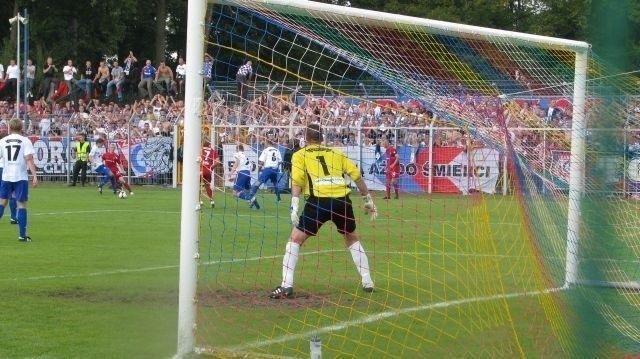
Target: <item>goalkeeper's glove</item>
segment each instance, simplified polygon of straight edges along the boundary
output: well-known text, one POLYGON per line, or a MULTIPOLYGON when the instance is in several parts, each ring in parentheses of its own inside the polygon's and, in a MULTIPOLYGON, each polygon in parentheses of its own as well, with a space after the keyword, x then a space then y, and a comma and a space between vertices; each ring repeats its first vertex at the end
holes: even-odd
POLYGON ((294 226, 298 226, 299 222, 298 210, 299 204, 299 197, 292 196, 294 197, 291 198, 291 202, 290 213, 291 222, 294 226))
POLYGON ((371 221, 375 221, 377 217, 377 209, 374 203, 370 194, 365 195, 367 196, 363 196, 365 214, 370 214, 371 216, 370 217, 371 221))

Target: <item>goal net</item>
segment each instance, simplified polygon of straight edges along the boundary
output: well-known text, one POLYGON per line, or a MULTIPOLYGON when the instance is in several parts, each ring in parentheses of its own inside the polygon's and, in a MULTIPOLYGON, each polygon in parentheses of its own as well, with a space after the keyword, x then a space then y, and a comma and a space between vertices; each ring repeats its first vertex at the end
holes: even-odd
POLYGON ((460 357, 473 356, 622 357, 640 352, 640 325, 638 288, 639 206, 640 107, 635 76, 615 73, 579 42, 494 30, 305 1, 263 1, 213 1, 208 4, 205 26, 205 50, 213 59, 203 120, 212 127, 211 144, 218 150, 222 164, 216 186, 228 189, 214 192, 215 207, 201 210, 200 262, 198 267, 196 345, 199 351, 217 357, 308 357, 311 337, 318 337, 324 357, 460 357), (364 292, 351 254, 333 223, 327 223, 299 249, 293 298, 271 299, 268 294, 282 282, 283 256, 291 232, 289 182, 286 166, 280 169, 277 184, 264 183, 256 195, 260 210, 233 194, 232 170, 239 143, 249 161, 253 184, 258 179, 258 156, 267 145, 274 144, 284 156, 311 122, 322 126, 324 146, 339 149, 358 166, 378 209, 378 219, 370 222, 353 182, 351 193, 360 241, 367 254, 375 291, 364 292), (387 186, 386 150, 380 139, 388 139, 398 152, 400 171, 396 186, 387 186), (237 77, 246 61, 251 61, 253 76, 237 77))

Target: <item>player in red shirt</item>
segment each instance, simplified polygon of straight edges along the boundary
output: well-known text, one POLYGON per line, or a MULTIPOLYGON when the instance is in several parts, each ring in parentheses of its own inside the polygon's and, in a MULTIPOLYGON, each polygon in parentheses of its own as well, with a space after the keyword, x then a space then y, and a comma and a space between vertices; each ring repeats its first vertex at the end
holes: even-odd
POLYGON ((202 177, 205 187, 206 192, 212 208, 215 207, 215 203, 213 195, 213 189, 214 185, 213 178, 213 173, 214 169, 220 162, 218 153, 211 146, 209 140, 205 140, 202 149, 201 157, 202 173, 202 177))
POLYGON ((381 146, 385 148, 386 158, 386 196, 384 199, 391 199, 391 186, 393 186, 395 194, 395 199, 399 199, 399 187, 397 181, 400 175, 400 169, 399 158, 398 153, 394 146, 390 143, 389 139, 385 137, 382 140, 381 146))
POLYGON ((129 195, 134 195, 128 183, 125 182, 124 176, 121 171, 122 165, 120 157, 116 152, 116 144, 112 142, 109 146, 109 149, 103 156, 104 165, 111 171, 116 182, 121 184, 129 191, 129 195))

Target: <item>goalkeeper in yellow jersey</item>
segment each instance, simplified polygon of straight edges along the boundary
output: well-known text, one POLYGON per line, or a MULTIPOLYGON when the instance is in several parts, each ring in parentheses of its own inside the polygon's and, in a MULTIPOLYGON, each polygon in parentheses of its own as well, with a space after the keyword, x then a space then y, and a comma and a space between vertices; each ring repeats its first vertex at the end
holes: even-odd
POLYGON ((294 297, 293 285, 295 268, 298 259, 300 246, 311 236, 316 235, 320 227, 327 221, 332 221, 336 226, 339 233, 343 234, 346 246, 349 250, 361 278, 362 287, 365 292, 372 292, 374 288, 367 257, 356 232, 356 225, 352 203, 349 197, 350 190, 343 174, 347 174, 355 183, 363 197, 365 213, 370 214, 372 222, 377 216, 377 211, 359 170, 355 165, 342 151, 321 145, 322 134, 319 125, 312 124, 307 127, 305 137, 307 145, 292 155, 292 178, 291 220, 294 226, 285 250, 282 271, 282 283, 270 293, 270 297, 276 299, 294 297), (306 200, 302 214, 298 217, 299 197, 303 192, 306 200))

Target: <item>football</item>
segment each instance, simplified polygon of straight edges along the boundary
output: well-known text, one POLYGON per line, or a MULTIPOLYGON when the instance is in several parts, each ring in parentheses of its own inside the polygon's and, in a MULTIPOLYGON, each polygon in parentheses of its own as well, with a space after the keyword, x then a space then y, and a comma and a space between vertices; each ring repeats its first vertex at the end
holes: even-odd
POLYGON ((123 199, 127 198, 127 195, 125 191, 121 191, 118 193, 118 197, 121 199, 123 199))

